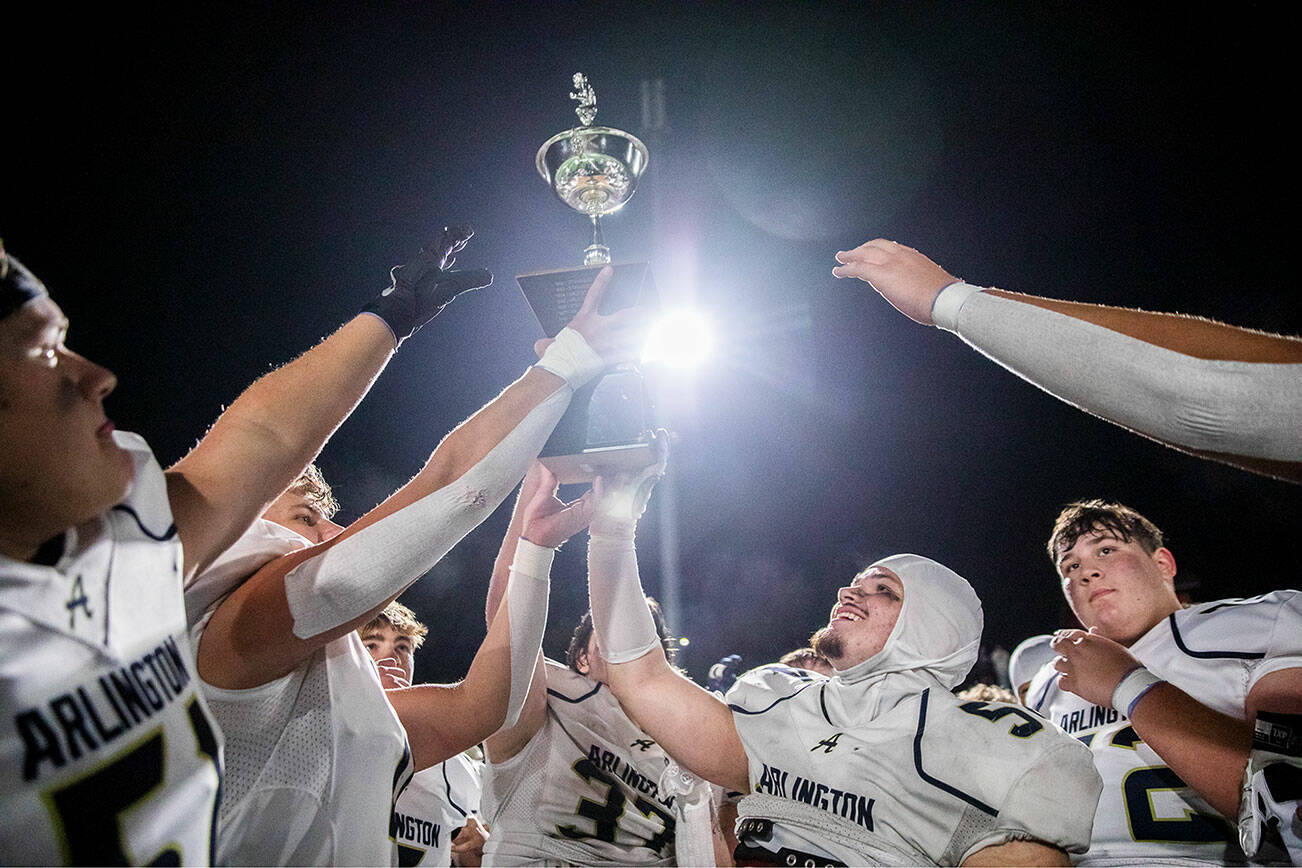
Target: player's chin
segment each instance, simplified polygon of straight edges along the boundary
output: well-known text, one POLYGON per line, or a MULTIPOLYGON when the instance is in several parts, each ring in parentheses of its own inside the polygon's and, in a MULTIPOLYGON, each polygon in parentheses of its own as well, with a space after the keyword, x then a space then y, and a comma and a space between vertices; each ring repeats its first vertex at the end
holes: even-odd
POLYGON ((827 659, 839 659, 844 653, 844 644, 842 638, 836 630, 835 631, 835 622, 816 631, 810 638, 810 646, 827 659))

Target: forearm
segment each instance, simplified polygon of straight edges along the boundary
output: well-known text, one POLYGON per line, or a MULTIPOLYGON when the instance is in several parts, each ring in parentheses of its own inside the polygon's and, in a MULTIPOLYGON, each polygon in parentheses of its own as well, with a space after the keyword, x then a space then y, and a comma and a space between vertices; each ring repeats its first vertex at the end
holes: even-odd
POLYGON ((746 757, 727 705, 677 672, 669 664, 659 640, 638 575, 631 523, 614 522, 598 529, 595 519, 589 547, 589 590, 594 626, 602 656, 606 661, 610 687, 628 715, 680 763, 702 777, 731 789, 746 790, 748 777, 746 757))
POLYGON ((499 617, 494 620, 473 659, 464 680, 454 685, 418 685, 408 689, 387 691, 386 694, 406 729, 417 769, 429 767, 486 740, 500 729, 506 716, 509 696, 510 658, 508 617, 499 617))
POLYGON ((453 546, 491 514, 521 478, 568 405, 571 389, 552 374, 533 369, 463 427, 480 438, 473 445, 462 436, 448 459, 442 443, 422 473, 338 537, 318 547, 286 576, 286 589, 296 637, 307 638, 356 628, 440 560, 453 546), (476 457, 476 463, 461 469, 466 456, 476 457))
MULTIPOLYGON (((418 767, 438 762, 519 723, 535 731, 546 705, 540 655, 546 617, 550 567, 553 551, 524 541, 516 553, 505 598, 463 681, 450 690, 437 688, 399 697, 403 710, 414 722, 407 726, 415 754, 419 743, 418 767)), ((498 760, 507 758, 498 751, 498 760)))
POLYGON ((1032 840, 1018 840, 983 848, 970 856, 961 864, 966 868, 984 868, 988 866, 1068 866, 1072 864, 1067 854, 1059 848, 1032 840))
POLYGON ((168 471, 169 497, 185 552, 187 576, 195 573, 235 540, 273 499, 279 495, 317 454, 327 439, 362 399, 393 353, 394 343, 390 330, 373 316, 357 316, 317 346, 295 360, 255 381, 220 417, 195 448, 168 471))
POLYGON ((519 491, 505 535, 495 559, 485 603, 485 612, 486 624, 490 624, 498 612, 507 590, 511 567, 522 532, 525 508, 527 504, 526 488, 528 480, 519 491))
POLYGON ((630 718, 684 767, 700 777, 730 790, 749 792, 747 757, 733 721, 731 710, 719 697, 705 690, 669 665, 663 650, 658 646, 639 659, 621 664, 608 664, 609 686, 630 718))
POLYGON ((985 290, 993 295, 1056 312, 1124 334, 1150 344, 1200 359, 1257 363, 1292 364, 1302 363, 1302 340, 1234 326, 1200 317, 1051 299, 996 289, 985 290))
POLYGON ((1136 732, 1174 772, 1219 812, 1230 819, 1237 818, 1242 778, 1252 743, 1251 723, 1232 718, 1205 706, 1169 683, 1160 683, 1143 695, 1133 707, 1130 721, 1136 732))
POLYGON ((1252 469, 1289 476, 1289 468, 1272 466, 1302 461, 1302 430, 1296 423, 1302 408, 1302 341, 1258 333, 1193 318, 1059 302, 953 285, 938 296, 933 312, 937 324, 956 332, 973 347, 1020 376, 1065 401, 1125 427, 1167 443, 1226 461, 1240 455, 1252 469))

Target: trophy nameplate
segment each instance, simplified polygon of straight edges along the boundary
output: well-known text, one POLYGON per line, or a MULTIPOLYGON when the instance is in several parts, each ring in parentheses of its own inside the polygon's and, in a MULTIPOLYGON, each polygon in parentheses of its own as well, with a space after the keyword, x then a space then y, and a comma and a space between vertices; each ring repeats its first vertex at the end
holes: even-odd
MULTIPOLYGON (((654 306, 657 297, 648 262, 612 263, 602 232, 601 219, 621 209, 633 194, 650 158, 642 141, 618 129, 593 125, 597 109, 595 92, 582 74, 575 74, 570 97, 579 103, 575 110, 581 124, 548 139, 537 152, 536 168, 563 203, 590 218, 593 239, 584 251, 583 267, 542 271, 517 276, 517 281, 545 335, 553 338, 577 313, 599 269, 610 263, 615 272, 598 309, 605 315, 635 304, 654 306)), ((622 365, 576 391, 567 410, 539 456, 562 483, 589 482, 596 476, 633 472, 655 462, 653 414, 641 376, 635 365, 622 365)))

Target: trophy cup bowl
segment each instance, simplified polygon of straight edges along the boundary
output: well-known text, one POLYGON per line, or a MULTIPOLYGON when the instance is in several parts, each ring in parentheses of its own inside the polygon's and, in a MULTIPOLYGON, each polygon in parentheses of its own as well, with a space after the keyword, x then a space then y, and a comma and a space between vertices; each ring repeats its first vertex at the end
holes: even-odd
POLYGON ((644 143, 629 133, 612 128, 591 126, 575 128, 555 135, 544 143, 537 153, 536 164, 539 173, 562 201, 575 210, 594 219, 618 211, 635 192, 638 180, 648 165, 648 150, 644 143))

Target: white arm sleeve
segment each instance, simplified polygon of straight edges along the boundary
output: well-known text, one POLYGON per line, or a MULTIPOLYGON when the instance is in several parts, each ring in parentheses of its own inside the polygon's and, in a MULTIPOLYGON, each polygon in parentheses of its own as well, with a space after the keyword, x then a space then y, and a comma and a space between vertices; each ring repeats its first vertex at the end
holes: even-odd
POLYGON ((555 550, 532 543, 522 538, 518 542, 508 581, 507 598, 510 646, 510 688, 506 718, 502 728, 511 728, 517 723, 529 692, 545 629, 548 609, 549 577, 555 550))
POLYGON ((937 325, 958 334, 968 344, 1021 377, 1070 404, 1139 433, 1186 448, 1280 461, 1302 461, 1302 365, 1206 360, 1182 354, 1058 312, 987 293, 974 286, 960 283, 949 286, 936 298, 932 314, 937 325))
POLYGON ((306 639, 343 625, 394 597, 434 565, 469 532, 479 525, 518 483, 568 405, 574 390, 564 385, 532 409, 496 446, 458 479, 378 521, 294 568, 284 578, 295 636, 306 639))
POLYGON ((594 627, 601 655, 607 662, 618 664, 638 659, 659 644, 659 637, 642 588, 638 571, 633 533, 614 534, 591 533, 589 541, 589 593, 594 627))

